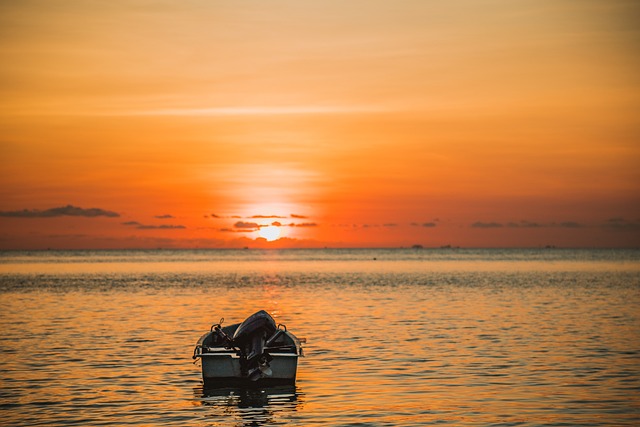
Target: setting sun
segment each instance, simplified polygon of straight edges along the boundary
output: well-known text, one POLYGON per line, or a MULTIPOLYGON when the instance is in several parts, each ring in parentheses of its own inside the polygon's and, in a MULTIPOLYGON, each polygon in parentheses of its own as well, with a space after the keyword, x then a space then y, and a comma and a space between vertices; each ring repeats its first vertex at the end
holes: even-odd
POLYGON ((260 237, 264 238, 268 241, 272 241, 277 240, 280 236, 281 232, 280 227, 272 225, 264 227, 260 227, 259 233, 260 237))

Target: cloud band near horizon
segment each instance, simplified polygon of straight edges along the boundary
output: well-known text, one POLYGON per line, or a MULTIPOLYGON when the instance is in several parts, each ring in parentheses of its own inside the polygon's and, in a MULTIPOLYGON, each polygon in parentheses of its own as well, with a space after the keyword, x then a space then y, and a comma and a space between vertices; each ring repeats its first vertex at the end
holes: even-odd
POLYGON ((321 106, 305 105, 297 106, 265 106, 243 107, 225 107, 203 108, 173 108, 126 112, 122 113, 123 115, 138 116, 253 116, 307 115, 353 114, 386 112, 390 110, 378 107, 353 105, 355 106, 321 106))
POLYGON ((105 217, 120 217, 119 213, 98 208, 89 208, 87 209, 71 205, 67 205, 67 206, 52 208, 44 210, 31 209, 27 209, 16 211, 0 211, 0 217, 23 218, 46 218, 66 216, 72 216, 87 217, 91 218, 104 216, 105 217))

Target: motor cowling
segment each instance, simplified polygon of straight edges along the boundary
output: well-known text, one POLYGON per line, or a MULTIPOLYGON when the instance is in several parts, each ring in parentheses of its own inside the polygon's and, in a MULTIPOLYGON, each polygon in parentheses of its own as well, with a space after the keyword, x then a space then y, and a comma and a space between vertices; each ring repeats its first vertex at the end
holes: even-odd
POLYGON ((254 381, 270 373, 269 363, 272 358, 269 354, 264 351, 266 341, 277 331, 277 326, 273 318, 264 310, 260 310, 247 318, 239 325, 232 338, 234 344, 241 349, 241 367, 243 374, 254 381))

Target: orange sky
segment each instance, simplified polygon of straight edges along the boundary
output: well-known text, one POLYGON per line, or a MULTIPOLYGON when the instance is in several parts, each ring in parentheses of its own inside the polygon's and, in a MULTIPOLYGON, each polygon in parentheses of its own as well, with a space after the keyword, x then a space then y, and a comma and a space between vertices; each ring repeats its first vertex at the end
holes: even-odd
POLYGON ((637 25, 640 7, 629 1, 410 1, 164 1, 151 6, 139 1, 42 1, 0 2, 0 249, 170 247, 444 246, 640 246, 640 30, 637 25), (281 239, 269 243, 259 237, 260 227, 279 222, 281 239))

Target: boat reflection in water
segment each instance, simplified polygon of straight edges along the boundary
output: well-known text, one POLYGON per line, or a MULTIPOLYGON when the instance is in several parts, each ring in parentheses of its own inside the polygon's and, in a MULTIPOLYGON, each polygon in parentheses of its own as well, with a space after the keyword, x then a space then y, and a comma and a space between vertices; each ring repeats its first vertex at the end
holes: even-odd
POLYGON ((263 387, 213 388, 194 388, 196 399, 200 401, 201 405, 209 409, 204 414, 205 418, 215 426, 218 421, 228 423, 231 416, 235 419, 228 425, 253 426, 271 425, 275 423, 285 423, 301 404, 304 396, 296 385, 279 385, 281 386, 263 387))

